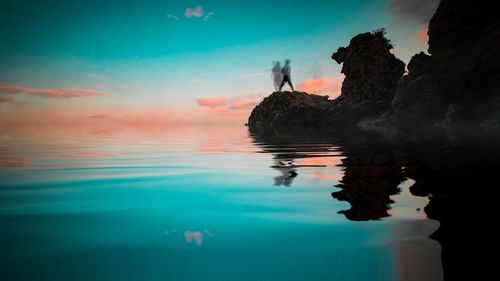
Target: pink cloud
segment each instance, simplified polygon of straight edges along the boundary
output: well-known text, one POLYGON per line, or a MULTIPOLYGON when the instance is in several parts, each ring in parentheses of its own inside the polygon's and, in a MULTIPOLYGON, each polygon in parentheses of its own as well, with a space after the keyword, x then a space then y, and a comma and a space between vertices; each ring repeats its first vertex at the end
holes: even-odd
POLYGON ((96 118, 103 119, 111 118, 113 116, 110 114, 104 113, 101 113, 97 114, 91 115, 88 117, 92 118, 96 118))
POLYGON ((427 31, 428 33, 428 27, 429 26, 425 25, 417 32, 415 36, 418 41, 424 42, 428 42, 428 36, 427 31))
POLYGON ((240 110, 251 109, 260 102, 263 95, 261 94, 252 93, 252 94, 243 95, 234 97, 227 97, 205 98, 201 98, 197 99, 198 105, 212 108, 216 112, 220 113, 221 112, 227 112, 230 110, 240 110))
POLYGON ((25 101, 21 101, 17 100, 10 96, 0 96, 0 102, 18 103, 24 104, 28 104, 31 102, 25 101))
POLYGON ((220 114, 224 115, 230 113, 230 109, 226 107, 214 107, 216 108, 212 108, 212 112, 217 113, 215 114, 222 115, 220 114))
POLYGON ((16 86, 18 85, 0 83, 0 93, 9 94, 23 94, 35 95, 45 97, 66 99, 67 98, 82 97, 103 96, 108 94, 106 93, 89 90, 81 89, 73 89, 69 88, 65 89, 40 89, 28 87, 16 86))
POLYGON ((253 98, 247 97, 236 97, 232 102, 230 106, 230 109, 234 109, 238 110, 243 109, 250 109, 254 107, 258 104, 258 100, 253 98))
POLYGON ((12 102, 14 101, 13 97, 7 96, 0 96, 0 102, 12 102))
POLYGON ((186 8, 184 15, 189 18, 194 17, 198 17, 196 18, 202 17, 204 13, 203 8, 202 6, 197 6, 194 8, 186 8))
POLYGON ((209 107, 213 108, 222 106, 226 105, 226 98, 222 97, 216 97, 214 98, 198 98, 197 101, 198 105, 202 106, 209 107))
POLYGON ((328 95, 332 99, 333 99, 339 96, 341 92, 342 84, 344 77, 343 75, 333 77, 328 77, 307 79, 298 85, 297 88, 299 91, 316 94, 321 94, 328 95))

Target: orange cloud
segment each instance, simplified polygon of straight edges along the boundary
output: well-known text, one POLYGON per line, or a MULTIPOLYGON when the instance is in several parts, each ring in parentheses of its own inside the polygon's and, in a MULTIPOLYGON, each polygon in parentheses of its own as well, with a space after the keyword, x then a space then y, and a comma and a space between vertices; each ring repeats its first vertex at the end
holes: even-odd
POLYGON ((93 118, 97 118, 102 119, 111 118, 112 116, 111 114, 103 113, 99 113, 97 114, 91 115, 88 117, 93 118))
POLYGON ((93 90, 77 89, 41 89, 26 87, 19 86, 11 84, 0 83, 0 93, 9 94, 20 94, 22 93, 31 95, 35 95, 45 97, 67 99, 65 98, 84 97, 100 96, 107 95, 107 93, 92 91, 93 90))
POLYGON ((214 107, 218 107, 226 105, 226 99, 223 97, 217 97, 215 98, 198 98, 197 101, 198 105, 203 106, 214 108, 214 107))
POLYGON ((258 100, 254 99, 256 98, 246 97, 238 97, 232 101, 232 103, 230 106, 231 109, 252 109, 258 104, 258 100))
POLYGON ((197 101, 198 105, 213 108, 217 112, 222 112, 222 111, 226 112, 230 110, 242 110, 251 109, 258 104, 261 99, 263 95, 253 93, 245 95, 233 97, 227 97, 205 98, 198 98, 197 101))
POLYGON ((26 104, 30 104, 29 103, 28 101, 21 101, 17 100, 10 96, 0 96, 0 102, 18 103, 26 104))
POLYGON ((13 102, 14 100, 12 97, 8 96, 0 96, 0 102, 13 102))
POLYGON ((429 37, 428 36, 427 31, 428 33, 428 26, 426 25, 420 29, 416 34, 415 36, 418 41, 424 42, 428 42, 429 37))
MULTIPOLYGON (((198 105, 190 107, 185 107, 162 105, 148 105, 102 104, 74 103, 75 104, 43 103, 22 107, 12 107, 8 106, 2 107, 2 118, 0 118, 0 128, 7 130, 16 130, 20 128, 35 130, 41 129, 45 130, 62 128, 72 131, 88 131, 104 133, 114 132, 119 130, 150 131, 188 125, 243 125, 247 120, 252 108, 262 98, 262 94, 249 94, 230 98, 222 97, 211 99, 198 99, 198 105)), ((11 100, 10 95, 4 100, 11 100)))
POLYGON ((301 83, 297 87, 299 91, 316 94, 320 94, 327 95, 332 99, 333 99, 339 96, 341 92, 342 84, 344 77, 342 74, 341 76, 331 77, 326 77, 315 79, 314 78, 305 80, 301 83))

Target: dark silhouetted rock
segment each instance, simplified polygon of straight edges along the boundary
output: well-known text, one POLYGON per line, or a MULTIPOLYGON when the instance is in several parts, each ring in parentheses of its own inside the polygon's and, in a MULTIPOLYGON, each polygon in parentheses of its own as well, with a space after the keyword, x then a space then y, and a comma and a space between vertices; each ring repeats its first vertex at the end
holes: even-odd
POLYGON ((254 108, 249 118, 248 125, 250 130, 257 131, 274 130, 281 131, 294 130, 298 128, 316 128, 325 118, 325 114, 333 105, 332 101, 328 101, 328 96, 311 95, 306 93, 298 92, 274 92, 263 100, 259 105, 254 108))
POLYGON ((331 57, 339 63, 343 63, 342 73, 346 75, 342 87, 342 94, 333 102, 326 97, 297 92, 273 93, 254 109, 249 119, 249 128, 253 131, 271 130, 292 132, 296 130, 312 129, 325 131, 342 130, 355 127, 362 120, 376 118, 386 111, 395 94, 398 81, 404 72, 404 63, 397 59, 390 52, 392 45, 384 36, 384 30, 380 30, 370 33, 363 33, 353 38, 348 47, 339 48, 331 57))
POLYGON ((390 110, 372 124, 379 128, 393 127, 403 131, 407 131, 439 127, 450 129, 469 131, 481 128, 488 131, 500 132, 500 51, 500 22, 494 1, 442 0, 429 25, 429 50, 430 56, 423 53, 418 54, 413 57, 408 65, 409 74, 403 77, 399 85, 397 93, 390 110))
POLYGON ((312 128, 327 131, 343 130, 356 127, 389 131, 420 136, 434 136, 445 131, 452 131, 467 136, 472 131, 500 134, 500 51, 500 23, 494 1, 442 0, 429 25, 429 55, 422 52, 413 56, 408 65, 408 74, 403 76, 405 65, 390 52, 392 46, 389 40, 385 38, 383 29, 357 35, 350 42, 349 46, 339 48, 331 57, 338 63, 342 63, 342 72, 345 76, 342 87, 342 93, 336 100, 332 101, 303 93, 296 93, 289 95, 274 93, 255 109, 250 117, 249 126, 251 130, 270 129, 293 132, 299 129, 312 128))
POLYGON ((384 35, 385 31, 382 29, 373 32, 360 34, 351 39, 349 46, 340 48, 331 56, 337 63, 342 64, 342 72, 345 76, 342 86, 342 93, 338 100, 348 104, 356 104, 364 102, 387 100, 388 101, 392 100, 395 94, 398 82, 404 72, 405 65, 390 52, 392 46, 389 41, 384 35))

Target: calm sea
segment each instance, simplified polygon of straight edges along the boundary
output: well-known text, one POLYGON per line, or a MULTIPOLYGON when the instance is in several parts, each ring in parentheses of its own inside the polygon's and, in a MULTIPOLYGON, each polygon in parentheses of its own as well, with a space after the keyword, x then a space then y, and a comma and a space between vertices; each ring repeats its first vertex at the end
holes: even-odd
POLYGON ((418 185, 426 159, 420 162, 409 152, 415 149, 365 137, 343 138, 336 136, 308 137, 261 136, 250 134, 245 127, 184 127, 160 130, 68 132, 60 130, 37 130, 0 133, 0 280, 341 280, 443 280, 443 271, 440 242, 429 237, 440 228, 439 220, 431 219, 429 192, 422 191, 418 185))

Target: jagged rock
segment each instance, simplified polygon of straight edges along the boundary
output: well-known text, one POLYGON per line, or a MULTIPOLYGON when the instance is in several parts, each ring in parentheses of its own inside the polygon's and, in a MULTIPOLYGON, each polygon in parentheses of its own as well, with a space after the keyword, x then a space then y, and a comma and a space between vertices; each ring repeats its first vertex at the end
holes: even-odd
POLYGON ((342 93, 339 98, 341 101, 351 105, 364 102, 386 100, 392 100, 395 94, 398 82, 404 72, 404 63, 395 57, 390 51, 392 47, 389 40, 384 37, 385 31, 382 29, 369 33, 363 33, 352 38, 348 47, 342 47, 332 54, 332 58, 338 63, 343 65, 341 71, 345 76, 342 86, 342 93))
POLYGON ((500 134, 500 51, 500 23, 498 19, 495 1, 442 0, 429 25, 429 55, 422 53, 414 55, 408 65, 408 74, 403 76, 404 64, 390 53, 392 46, 384 36, 384 29, 368 33, 360 34, 351 39, 349 46, 340 48, 331 56, 335 61, 343 64, 342 71, 345 75, 341 95, 334 101, 321 100, 307 94, 282 96, 275 93, 256 108, 250 117, 249 124, 250 129, 272 128, 292 131, 302 127, 330 130, 344 129, 358 125, 364 128, 371 128, 423 135, 446 129, 468 134, 473 128, 475 132, 484 131, 500 134))
MULTIPOLYGON (((423 52, 420 52, 420 53, 413 56, 407 66, 408 70, 411 74, 411 77, 422 75, 430 71, 429 70, 430 64, 428 63, 430 58, 431 57, 423 52)), ((409 75, 402 77, 407 79, 410 75, 409 75)))
POLYGON ((343 63, 342 73, 346 74, 342 87, 342 94, 334 101, 329 100, 325 97, 296 92, 273 93, 254 109, 248 121, 250 130, 257 131, 272 129, 280 131, 291 131, 299 129, 313 129, 325 131, 329 131, 353 127, 362 120, 375 118, 381 115, 388 107, 395 94, 397 84, 404 71, 404 63, 397 59, 390 52, 392 45, 384 36, 384 30, 371 33, 363 33, 353 38, 347 48, 340 48, 331 57, 339 63, 343 63))
POLYGON ((438 125, 447 129, 470 131, 471 128, 499 132, 500 114, 500 38, 500 24, 493 0, 479 1, 457 0, 442 0, 429 25, 429 56, 422 53, 415 55, 408 64, 409 74, 401 79, 396 96, 389 111, 373 122, 365 123, 380 128, 394 127, 402 131, 411 131, 434 128, 438 125))

